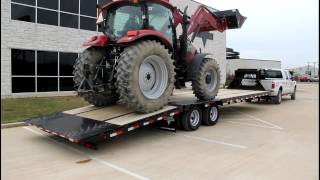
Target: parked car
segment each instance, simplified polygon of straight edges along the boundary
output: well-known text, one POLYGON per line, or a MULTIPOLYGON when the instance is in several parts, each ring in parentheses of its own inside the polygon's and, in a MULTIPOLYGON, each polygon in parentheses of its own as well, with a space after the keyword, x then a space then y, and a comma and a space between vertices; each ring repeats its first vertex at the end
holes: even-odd
POLYGON ((311 82, 319 82, 319 77, 312 77, 311 80, 311 82))
POLYGON ((311 82, 311 78, 310 75, 301 75, 299 76, 298 77, 298 81, 303 82, 311 82))

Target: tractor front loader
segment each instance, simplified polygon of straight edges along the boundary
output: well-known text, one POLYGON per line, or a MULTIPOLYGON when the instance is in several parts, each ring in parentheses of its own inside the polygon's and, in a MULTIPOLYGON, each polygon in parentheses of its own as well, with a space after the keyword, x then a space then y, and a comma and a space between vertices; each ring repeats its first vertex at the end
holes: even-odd
POLYGON ((116 0, 108 3, 98 8, 97 23, 104 34, 99 36, 95 36, 82 45, 89 47, 78 57, 74 65, 74 81, 77 93, 90 103, 100 107, 114 104, 118 101, 141 113, 148 113, 160 109, 167 104, 174 88, 184 88, 186 82, 191 81, 194 94, 200 100, 214 99, 218 92, 220 81, 220 71, 216 60, 209 57, 209 55, 198 52, 192 43, 198 33, 209 31, 217 31, 222 32, 228 29, 235 29, 241 27, 246 18, 241 15, 238 10, 231 10, 214 12, 201 4, 191 17, 186 14, 187 7, 183 12, 175 7, 166 0, 116 0), (176 29, 180 24, 182 28, 182 33, 178 35, 176 29))

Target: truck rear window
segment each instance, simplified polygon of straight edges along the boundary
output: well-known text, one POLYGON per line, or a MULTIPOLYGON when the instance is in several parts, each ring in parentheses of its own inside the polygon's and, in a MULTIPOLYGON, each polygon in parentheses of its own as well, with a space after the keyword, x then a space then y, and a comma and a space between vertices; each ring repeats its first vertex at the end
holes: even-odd
POLYGON ((283 78, 281 71, 273 70, 266 70, 265 73, 265 78, 283 78))

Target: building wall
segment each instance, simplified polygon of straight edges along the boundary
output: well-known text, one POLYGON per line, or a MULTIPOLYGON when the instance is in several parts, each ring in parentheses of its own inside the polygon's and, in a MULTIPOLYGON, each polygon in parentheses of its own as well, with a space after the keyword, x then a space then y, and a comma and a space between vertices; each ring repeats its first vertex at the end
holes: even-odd
MULTIPOLYGON (((12 94, 11 73, 11 49, 26 49, 33 50, 67 52, 80 53, 84 49, 81 45, 83 41, 92 36, 99 34, 98 32, 76 29, 34 23, 21 21, 11 20, 11 0, 1 0, 1 97, 7 96, 44 95, 58 95, 58 92, 46 93, 26 93, 12 94)), ((225 83, 225 73, 226 63, 225 56, 226 37, 225 33, 214 33, 213 40, 208 40, 205 47, 203 45, 202 38, 197 37, 194 44, 198 49, 201 48, 203 53, 204 52, 212 53, 220 65, 220 69, 222 70, 222 83, 225 83)), ((190 0, 175 0, 172 2, 182 10, 187 3, 189 7, 188 14, 191 15, 199 4, 190 0)), ((66 92, 60 92, 63 94, 66 92)))
POLYGON ((238 69, 248 69, 253 68, 251 69, 268 68, 273 68, 280 69, 281 67, 281 61, 269 60, 250 59, 227 59, 226 72, 228 77, 234 75, 234 71, 238 69))

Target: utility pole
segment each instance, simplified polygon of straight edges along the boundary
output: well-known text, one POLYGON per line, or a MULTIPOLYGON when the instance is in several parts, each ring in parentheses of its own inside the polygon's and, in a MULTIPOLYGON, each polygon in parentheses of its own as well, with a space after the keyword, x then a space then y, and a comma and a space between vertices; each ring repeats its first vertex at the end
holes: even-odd
POLYGON ((307 73, 305 73, 311 76, 310 67, 309 63, 310 65, 310 62, 307 62, 307 73))
POLYGON ((315 69, 316 65, 315 67, 316 63, 317 62, 313 62, 314 66, 313 68, 314 72, 313 76, 314 78, 316 74, 315 73, 315 69))

